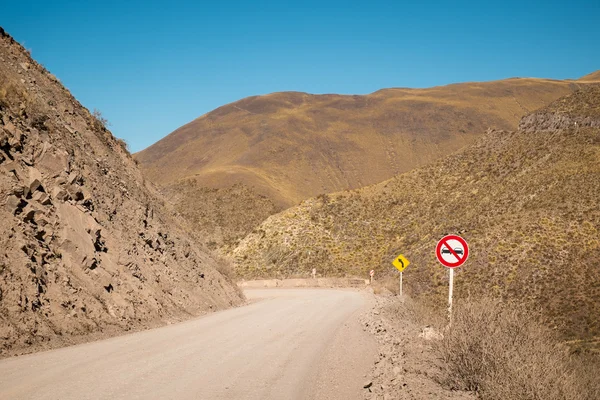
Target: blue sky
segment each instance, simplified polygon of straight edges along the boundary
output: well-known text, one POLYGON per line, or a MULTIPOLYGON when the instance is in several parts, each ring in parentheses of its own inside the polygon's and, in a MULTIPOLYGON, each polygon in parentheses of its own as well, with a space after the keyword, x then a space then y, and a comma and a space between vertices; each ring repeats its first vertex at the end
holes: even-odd
POLYGON ((426 87, 456 82, 490 80, 515 77, 577 78, 600 68, 600 1, 552 1, 452 2, 430 1, 405 3, 401 1, 306 1, 288 5, 281 1, 230 1, 205 3, 200 1, 35 1, 3 3, 0 12, 0 25, 32 52, 32 56, 58 77, 86 107, 99 109, 110 122, 113 133, 127 141, 134 152, 150 145, 180 126, 221 105, 252 95, 289 90, 317 93, 366 94, 385 87, 426 87))

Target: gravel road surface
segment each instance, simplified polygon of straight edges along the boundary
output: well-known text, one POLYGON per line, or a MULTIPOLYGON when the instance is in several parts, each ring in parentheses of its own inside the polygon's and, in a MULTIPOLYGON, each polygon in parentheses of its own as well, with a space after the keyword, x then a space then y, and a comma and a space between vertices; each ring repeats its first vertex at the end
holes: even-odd
POLYGON ((377 346, 374 339, 361 329, 357 316, 369 305, 366 295, 356 291, 315 289, 254 289, 246 291, 250 305, 212 314, 182 323, 81 345, 8 359, 0 361, 0 399, 78 399, 363 399, 362 384, 375 358, 377 346))

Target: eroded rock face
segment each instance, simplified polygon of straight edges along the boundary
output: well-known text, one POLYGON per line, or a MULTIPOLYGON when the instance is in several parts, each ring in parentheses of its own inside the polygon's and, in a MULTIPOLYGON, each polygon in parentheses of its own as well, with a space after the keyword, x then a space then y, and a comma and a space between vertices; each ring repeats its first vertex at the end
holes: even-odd
POLYGON ((572 129, 595 128, 600 127, 600 84, 591 84, 577 91, 570 96, 566 96, 531 114, 523 117, 519 125, 519 129, 526 132, 542 132, 547 131, 556 132, 562 130, 572 129))
POLYGON ((576 116, 545 112, 531 114, 523 118, 522 119, 519 125, 519 129, 527 132, 554 131, 577 128, 593 127, 600 127, 600 117, 596 118, 588 116, 576 116))
POLYGON ((145 327, 157 323, 180 319, 240 303, 241 295, 229 278, 216 271, 218 263, 210 253, 191 239, 180 227, 178 221, 154 188, 146 184, 126 149, 42 67, 32 60, 23 49, 0 29, 0 220, 0 356, 81 341, 89 333, 107 332, 112 333, 145 327))

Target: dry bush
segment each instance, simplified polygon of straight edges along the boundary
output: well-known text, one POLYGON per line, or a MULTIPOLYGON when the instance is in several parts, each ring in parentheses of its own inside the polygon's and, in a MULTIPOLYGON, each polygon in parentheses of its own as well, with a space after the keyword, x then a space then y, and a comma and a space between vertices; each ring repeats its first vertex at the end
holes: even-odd
POLYGON ((122 149, 126 154, 131 155, 128 144, 124 139, 116 138, 116 141, 117 143, 122 149))
POLYGON ((110 124, 108 121, 98 109, 94 109, 92 113, 92 115, 94 118, 94 124, 96 128, 97 129, 101 130, 102 129, 106 129, 110 124))
POLYGON ((570 399, 591 400, 600 398, 600 381, 597 374, 593 375, 591 366, 596 364, 570 353, 567 347, 559 343, 552 332, 539 323, 535 317, 513 304, 503 304, 497 301, 488 299, 481 299, 477 301, 465 301, 457 303, 454 310, 452 324, 438 347, 447 366, 446 383, 456 389, 477 391, 482 399, 497 400, 517 400, 534 399, 547 400, 570 399))

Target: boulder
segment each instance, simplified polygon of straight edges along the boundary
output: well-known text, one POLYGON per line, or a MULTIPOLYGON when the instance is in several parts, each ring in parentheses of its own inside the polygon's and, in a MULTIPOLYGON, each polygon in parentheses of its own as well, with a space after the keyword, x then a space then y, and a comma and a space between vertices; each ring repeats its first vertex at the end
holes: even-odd
POLYGON ((97 268, 98 264, 98 260, 94 257, 86 257, 83 262, 83 265, 85 269, 93 270, 97 268))
POLYGON ((51 202, 50 198, 47 194, 43 192, 38 191, 34 193, 34 195, 32 197, 33 200, 43 205, 47 205, 51 204, 51 202))
POLYGON ((33 220, 34 223, 39 226, 44 227, 47 225, 50 225, 50 219, 47 214, 41 211, 39 211, 34 213, 33 220))
POLYGON ((6 208, 10 213, 14 215, 21 211, 27 204, 27 202, 21 199, 15 195, 10 195, 7 197, 6 204, 6 208))
POLYGON ((47 150, 40 155, 39 160, 35 163, 45 175, 52 178, 57 177, 68 169, 68 163, 67 154, 61 151, 54 152, 47 150))
POLYGON ((15 136, 17 131, 15 125, 6 118, 3 119, 4 125, 4 130, 8 132, 10 135, 11 136, 15 136))
POLYGON ((16 129, 13 124, 13 128, 12 136, 9 137, 8 141, 8 145, 13 149, 19 152, 22 150, 22 145, 23 135, 21 131, 17 129, 16 129))
POLYGON ((29 170, 29 178, 27 184, 27 188, 29 191, 29 193, 32 193, 39 189, 43 189, 41 172, 36 168, 30 167, 29 170))
POLYGON ((55 203, 57 210, 57 217, 61 222, 62 230, 56 233, 60 240, 59 245, 62 254, 71 259, 75 263, 83 266, 88 269, 93 269, 97 266, 98 262, 95 258, 95 252, 94 239, 89 233, 101 228, 97 222, 89 214, 85 214, 75 206, 68 203, 55 203))
POLYGON ((43 241, 48 242, 53 236, 54 238, 54 229, 48 226, 45 226, 44 228, 43 241))
POLYGON ((7 132, 3 129, 0 128, 0 147, 6 147, 8 144, 8 136, 7 132))
POLYGON ((23 209, 22 216, 23 214, 23 220, 26 222, 36 223, 35 221, 40 218, 40 214, 44 214, 42 210, 41 210, 36 206, 31 203, 28 203, 23 209))
POLYGON ((18 162, 13 160, 14 161, 7 161, 3 163, 0 167, 0 171, 2 171, 8 174, 9 173, 13 173, 18 174, 17 172, 20 168, 19 164, 18 162))
POLYGON ((67 182, 69 185, 73 185, 78 179, 78 173, 74 171, 70 173, 67 178, 67 182))
POLYGON ((63 188, 62 188, 58 186, 54 188, 52 192, 52 196, 55 200, 62 201, 62 202, 66 201, 71 198, 70 197, 69 193, 63 188))

